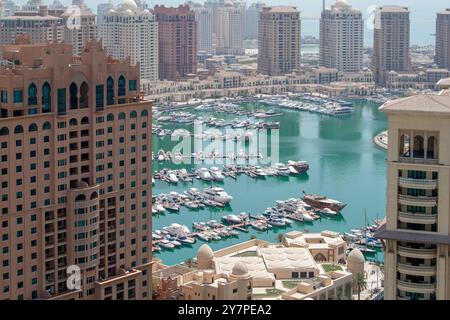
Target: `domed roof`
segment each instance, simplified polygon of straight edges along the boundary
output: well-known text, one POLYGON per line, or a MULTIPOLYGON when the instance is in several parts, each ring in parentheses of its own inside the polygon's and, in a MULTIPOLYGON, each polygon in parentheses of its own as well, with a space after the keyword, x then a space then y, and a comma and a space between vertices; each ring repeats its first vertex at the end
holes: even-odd
POLYGON ((137 10, 138 8, 138 7, 135 1, 133 0, 124 0, 122 4, 122 6, 128 8, 126 9, 137 10))
POLYGON ((199 249, 197 253, 197 261, 201 260, 203 261, 212 260, 214 256, 214 254, 211 248, 207 244, 203 244, 199 249))
POLYGON ((248 274, 248 270, 247 266, 243 263, 239 261, 233 266, 232 271, 232 275, 239 276, 243 276, 248 274))
POLYGON ((364 255, 362 253, 358 248, 354 248, 349 254, 347 258, 347 263, 351 262, 354 263, 364 263, 365 261, 364 255))

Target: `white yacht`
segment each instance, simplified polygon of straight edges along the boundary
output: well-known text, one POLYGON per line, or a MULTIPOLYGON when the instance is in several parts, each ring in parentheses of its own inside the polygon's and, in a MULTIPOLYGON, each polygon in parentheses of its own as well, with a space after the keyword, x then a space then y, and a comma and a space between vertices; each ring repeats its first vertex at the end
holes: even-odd
POLYGON ((170 226, 162 228, 164 229, 162 230, 168 231, 170 235, 175 237, 184 236, 185 236, 191 233, 190 232, 189 228, 185 225, 181 225, 177 223, 172 223, 170 226))
POLYGON ((199 176, 201 180, 207 181, 211 181, 212 179, 212 177, 208 169, 204 168, 201 168, 199 171, 199 176))
POLYGON ((230 214, 232 215, 227 215, 222 217, 222 219, 223 221, 228 223, 237 224, 242 222, 242 219, 236 215, 230 214))
POLYGON ((224 179, 224 177, 222 173, 218 167, 211 167, 210 169, 210 173, 213 180, 216 181, 223 181, 224 179))
POLYGON ((175 173, 171 172, 168 173, 168 178, 171 184, 172 183, 177 184, 179 181, 175 173))
POLYGON ((228 194, 223 188, 217 187, 210 187, 212 188, 208 188, 204 189, 204 194, 206 198, 226 205, 228 203, 234 198, 228 194))
POLYGON ((291 172, 290 173, 289 167, 284 164, 280 163, 276 163, 274 167, 276 169, 277 175, 282 176, 289 176, 291 172))

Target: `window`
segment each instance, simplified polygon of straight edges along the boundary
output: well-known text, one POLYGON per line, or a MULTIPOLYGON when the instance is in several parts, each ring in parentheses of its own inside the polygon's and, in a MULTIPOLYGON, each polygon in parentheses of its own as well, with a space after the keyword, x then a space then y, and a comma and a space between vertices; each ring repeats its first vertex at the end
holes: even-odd
POLYGON ((70 108, 71 110, 79 108, 78 107, 78 88, 76 84, 74 83, 72 83, 69 88, 70 96, 70 108))
POLYGON ((63 115, 66 114, 67 107, 66 104, 66 88, 59 88, 57 91, 57 106, 58 110, 57 110, 59 115, 63 115))
MULTIPOLYGON (((126 81, 124 76, 122 74, 119 78, 118 83, 118 96, 121 97, 125 96, 126 94, 126 81)), ((119 99, 119 104, 121 104, 125 103, 125 99, 119 99)))
POLYGON ((13 95, 13 102, 16 103, 22 103, 23 101, 23 91, 21 90, 14 90, 13 95))
POLYGON ((129 90, 132 91, 136 91, 137 89, 137 80, 129 80, 129 90))
POLYGON ((42 112, 45 113, 51 112, 51 88, 48 82, 45 82, 42 88, 42 112))
POLYGON ((107 105, 113 105, 114 103, 114 81, 112 77, 108 77, 107 82, 107 105))
POLYGON ((4 90, 1 90, 0 97, 0 102, 3 103, 8 103, 8 91, 4 90))
POLYGON ((104 85, 101 84, 96 86, 96 107, 98 110, 102 110, 104 107, 104 85))
POLYGON ((88 96, 89 88, 86 82, 83 82, 80 87, 80 108, 87 108, 88 106, 88 96))
POLYGON ((37 104, 37 88, 35 84, 33 83, 29 85, 28 92, 28 105, 31 106, 36 106, 37 104))

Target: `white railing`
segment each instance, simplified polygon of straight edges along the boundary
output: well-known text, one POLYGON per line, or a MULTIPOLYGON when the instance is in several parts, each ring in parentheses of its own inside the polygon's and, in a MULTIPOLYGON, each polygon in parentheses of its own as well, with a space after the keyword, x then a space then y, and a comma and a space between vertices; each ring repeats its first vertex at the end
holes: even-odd
POLYGON ((438 182, 438 180, 424 179, 418 179, 406 178, 400 177, 399 180, 400 183, 403 184, 419 185, 424 186, 436 187, 438 182))

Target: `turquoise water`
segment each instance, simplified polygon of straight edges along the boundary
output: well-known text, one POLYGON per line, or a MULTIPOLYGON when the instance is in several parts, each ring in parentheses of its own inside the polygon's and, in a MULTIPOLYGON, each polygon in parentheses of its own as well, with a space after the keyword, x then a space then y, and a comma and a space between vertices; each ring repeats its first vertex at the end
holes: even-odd
MULTIPOLYGON (((377 110, 379 105, 364 101, 356 101, 354 115, 344 118, 337 118, 305 112, 281 110, 286 114, 270 120, 280 122, 280 162, 291 160, 307 160, 311 166, 306 176, 283 178, 269 177, 265 180, 256 180, 243 175, 234 180, 227 177, 221 185, 233 198, 230 208, 223 210, 206 209, 201 211, 191 211, 183 207, 178 214, 169 213, 153 217, 153 230, 160 229, 175 222, 185 224, 191 229, 193 221, 207 221, 213 219, 219 221, 224 214, 247 212, 260 215, 268 207, 274 206, 276 200, 285 200, 292 197, 300 197, 303 189, 309 193, 320 193, 349 204, 342 212, 342 218, 327 218, 306 224, 295 222, 289 227, 262 232, 251 229, 249 233, 240 233, 239 238, 210 242, 210 246, 215 250, 240 242, 248 240, 254 234, 260 239, 276 242, 278 234, 294 229, 311 231, 332 230, 342 232, 365 225, 366 217, 368 222, 385 216, 385 196, 386 152, 375 146, 372 141, 375 134, 386 129, 386 117, 377 110)), ((163 260, 164 264, 172 265, 194 256, 202 241, 197 241, 195 245, 169 251, 165 250, 154 255, 163 260)), ((183 192, 191 187, 204 188, 211 184, 196 180, 192 183, 179 183, 175 186, 157 180, 152 194, 167 193, 171 191, 183 192)), ((169 150, 176 142, 170 142, 170 138, 161 139, 153 136, 153 150, 156 154, 159 149, 169 150)), ((153 171, 165 168, 177 168, 184 167, 189 170, 196 165, 175 165, 153 161, 153 171)), ((214 116, 218 118, 228 118, 221 114, 208 114, 203 116, 214 116)), ((245 108, 256 109, 262 106, 246 105, 245 108)), ((189 127, 169 125, 164 128, 189 127)))

